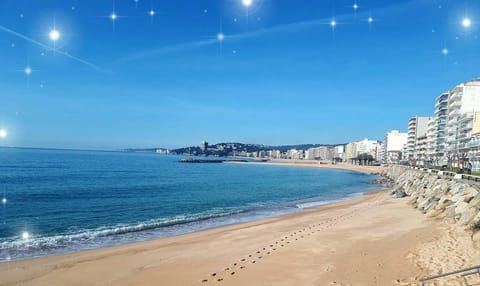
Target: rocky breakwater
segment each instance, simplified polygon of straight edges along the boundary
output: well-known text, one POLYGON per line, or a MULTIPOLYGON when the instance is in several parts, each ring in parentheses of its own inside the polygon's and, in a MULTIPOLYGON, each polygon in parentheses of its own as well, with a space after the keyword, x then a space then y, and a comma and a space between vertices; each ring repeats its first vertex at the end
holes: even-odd
POLYGON ((453 223, 463 226, 466 230, 472 233, 472 239, 480 249, 480 184, 475 182, 468 181, 457 178, 441 175, 443 174, 433 170, 429 172, 422 170, 413 169, 401 166, 389 166, 385 172, 385 176, 393 181, 392 191, 392 195, 398 198, 409 196, 411 198, 409 202, 410 204, 421 211, 429 217, 446 219, 453 223))

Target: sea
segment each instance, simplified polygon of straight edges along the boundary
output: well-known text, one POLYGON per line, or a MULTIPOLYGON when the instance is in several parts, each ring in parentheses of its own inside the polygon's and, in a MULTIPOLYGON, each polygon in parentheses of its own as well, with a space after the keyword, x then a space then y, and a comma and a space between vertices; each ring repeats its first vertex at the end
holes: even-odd
POLYGON ((373 184, 374 176, 342 170, 249 164, 196 164, 180 163, 181 156, 170 156, 141 153, 55 150, 0 148, 0 258, 1 262, 111 246, 168 237, 234 224, 297 212, 304 208, 322 205, 355 197, 379 188, 373 184))

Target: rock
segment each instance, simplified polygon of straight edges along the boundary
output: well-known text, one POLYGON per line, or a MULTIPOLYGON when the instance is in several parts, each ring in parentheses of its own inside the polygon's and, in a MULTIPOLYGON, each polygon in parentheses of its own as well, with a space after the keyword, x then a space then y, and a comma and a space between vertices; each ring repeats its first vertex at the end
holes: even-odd
POLYGON ((465 190, 464 195, 464 201, 467 203, 469 203, 473 198, 479 194, 479 193, 475 188, 471 187, 467 187, 465 190))
POLYGON ((470 219, 469 225, 469 229, 475 230, 476 229, 480 230, 480 211, 471 221, 470 219))
POLYGON ((470 200, 469 205, 471 207, 477 207, 475 208, 480 209, 480 194, 477 194, 476 196, 471 199, 473 200, 470 200))
POLYGON ((451 200, 455 203, 459 202, 460 201, 464 201, 463 198, 462 194, 460 193, 456 193, 456 194, 452 196, 451 200))
POLYGON ((430 218, 437 217, 441 216, 443 214, 443 210, 439 210, 434 208, 432 209, 430 209, 426 214, 426 216, 430 218))
POLYGON ((463 225, 467 225, 470 221, 474 219, 475 217, 479 212, 479 210, 475 208, 470 207, 465 211, 461 213, 461 216, 458 222, 458 224, 463 225))
POLYGON ((466 203, 462 200, 463 201, 458 201, 458 202, 454 204, 455 208, 455 211, 456 215, 460 216, 461 215, 465 212, 467 211, 468 207, 469 207, 467 203, 466 203))
POLYGON ((440 199, 438 204, 435 207, 436 210, 445 210, 445 208, 453 204, 453 201, 451 201, 451 196, 449 195, 445 195, 440 199))
POLYGON ((394 197, 397 198, 402 198, 407 196, 407 195, 404 189, 403 188, 399 188, 395 190, 394 197))
POLYGON ((447 218, 453 218, 451 219, 455 218, 456 214, 455 210, 455 206, 453 205, 449 206, 445 209, 445 214, 447 218))

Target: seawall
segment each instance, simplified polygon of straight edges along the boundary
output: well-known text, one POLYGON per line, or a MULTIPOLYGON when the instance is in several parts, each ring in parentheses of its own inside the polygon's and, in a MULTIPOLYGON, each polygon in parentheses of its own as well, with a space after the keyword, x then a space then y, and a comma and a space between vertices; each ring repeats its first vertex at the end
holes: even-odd
POLYGON ((471 233, 472 239, 477 247, 480 247, 480 182, 477 182, 463 179, 459 176, 451 177, 435 170, 414 169, 403 166, 392 165, 387 168, 384 175, 391 180, 392 188, 392 195, 399 198, 407 196, 411 198, 409 204, 421 211, 430 218, 445 219, 451 223, 455 223, 465 228, 465 230, 471 233))

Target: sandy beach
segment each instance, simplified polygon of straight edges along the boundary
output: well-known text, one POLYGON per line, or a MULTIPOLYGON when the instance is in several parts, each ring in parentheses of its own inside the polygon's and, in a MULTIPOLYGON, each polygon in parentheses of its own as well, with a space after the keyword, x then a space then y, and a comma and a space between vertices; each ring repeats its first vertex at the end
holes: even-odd
MULTIPOLYGON (((474 248, 467 233, 450 225, 430 219, 408 205, 406 199, 392 199, 386 190, 371 193, 359 198, 322 207, 307 209, 294 214, 242 224, 230 226, 159 240, 102 249, 0 264, 0 285, 257 285, 415 285, 421 277, 480 263, 480 252, 474 248)), ((451 283, 438 285, 456 285, 451 283)))
POLYGON ((329 169, 346 170, 364 173, 367 174, 377 174, 382 173, 386 168, 382 166, 365 166, 355 165, 343 163, 333 164, 324 162, 320 163, 317 161, 300 160, 298 161, 294 160, 280 159, 275 160, 271 160, 264 162, 227 162, 233 164, 239 164, 262 165, 280 166, 299 167, 320 168, 329 169))

